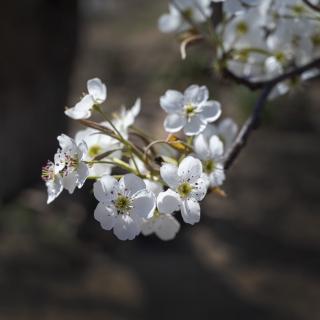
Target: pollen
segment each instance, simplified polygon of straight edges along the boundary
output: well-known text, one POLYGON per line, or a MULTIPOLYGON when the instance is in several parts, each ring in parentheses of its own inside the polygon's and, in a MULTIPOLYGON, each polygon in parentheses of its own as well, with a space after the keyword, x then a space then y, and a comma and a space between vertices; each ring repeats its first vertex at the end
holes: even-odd
POLYGON ((189 118, 193 116, 196 112, 196 106, 195 106, 190 103, 191 104, 187 104, 184 109, 185 111, 186 116, 189 118))
POLYGON ((125 196, 121 195, 116 199, 114 204, 118 212, 118 213, 123 214, 127 213, 127 215, 132 208, 133 208, 132 204, 132 200, 125 196))
POLYGON ((203 161, 203 168, 204 172, 208 173, 208 174, 213 172, 216 168, 216 163, 212 160, 205 160, 207 161, 203 161))
POLYGON ((187 182, 185 182, 180 185, 179 186, 177 190, 179 194, 182 198, 187 198, 191 192, 192 190, 192 186, 187 182))
POLYGON ((89 149, 88 152, 89 156, 93 158, 100 154, 102 150, 102 149, 99 145, 95 144, 96 145, 92 145, 89 149))
POLYGON ((245 35, 249 30, 248 24, 244 21, 239 22, 236 26, 236 32, 240 35, 245 35))

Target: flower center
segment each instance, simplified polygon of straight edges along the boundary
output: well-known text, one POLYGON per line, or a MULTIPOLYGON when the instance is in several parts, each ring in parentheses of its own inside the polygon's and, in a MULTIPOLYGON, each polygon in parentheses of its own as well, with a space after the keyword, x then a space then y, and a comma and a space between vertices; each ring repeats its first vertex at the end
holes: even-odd
POLYGON ((186 8, 186 9, 182 11, 182 14, 185 19, 187 19, 191 20, 193 16, 193 12, 191 8, 186 8))
POLYGON ((305 10, 304 6, 300 4, 300 5, 298 4, 293 6, 291 7, 293 8, 291 8, 294 13, 298 15, 300 15, 304 13, 305 11, 305 10))
POLYGON ((42 176, 41 174, 42 179, 46 182, 54 179, 55 174, 54 173, 54 164, 52 162, 48 161, 46 165, 42 169, 42 176))
POLYGON ((93 145, 89 148, 88 152, 89 156, 93 158, 100 154, 102 150, 102 149, 99 145, 95 144, 97 145, 93 145))
POLYGON ((246 34, 249 30, 247 23, 244 21, 240 21, 236 26, 236 32, 240 35, 242 36, 246 34))
POLYGON ((320 46, 320 33, 319 33, 312 35, 311 40, 314 46, 320 46))
POLYGON ((193 105, 190 103, 186 105, 184 109, 185 113, 188 118, 193 117, 191 116, 195 115, 197 107, 193 105))
POLYGON ((212 173, 215 169, 216 167, 216 163, 212 160, 206 160, 204 161, 203 162, 203 168, 204 172, 210 174, 208 173, 212 173))
POLYGON ((114 204, 118 212, 118 213, 122 214, 126 213, 128 214, 129 212, 133 207, 131 199, 125 196, 121 195, 116 199, 114 204))
POLYGON ((192 191, 192 187, 188 182, 184 182, 178 186, 177 191, 182 198, 187 198, 191 192, 192 191))
POLYGON ((284 64, 286 60, 286 57, 284 53, 280 51, 279 51, 275 53, 275 56, 276 60, 282 64, 284 64))

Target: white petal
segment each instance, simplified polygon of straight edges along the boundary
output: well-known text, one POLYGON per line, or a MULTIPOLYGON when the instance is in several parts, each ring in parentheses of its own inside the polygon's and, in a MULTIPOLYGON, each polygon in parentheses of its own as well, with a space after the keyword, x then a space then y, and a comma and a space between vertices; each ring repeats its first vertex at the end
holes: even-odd
POLYGON ((142 180, 144 181, 146 185, 146 189, 149 191, 153 192, 156 197, 160 194, 159 193, 163 191, 163 188, 161 184, 157 182, 146 179, 142 180))
POLYGON ((178 30, 181 23, 181 18, 179 15, 165 14, 161 16, 158 21, 158 27, 161 32, 167 33, 174 32, 178 30))
POLYGON ((49 204, 53 201, 59 196, 63 189, 62 182, 60 177, 56 177, 53 181, 47 181, 46 183, 48 195, 47 204, 49 204))
POLYGON ((223 5, 224 10, 231 15, 232 14, 242 11, 244 9, 241 4, 239 0, 225 0, 224 4, 223 5))
POLYGON ((206 126, 206 123, 202 121, 202 119, 197 115, 196 115, 192 117, 191 118, 185 125, 184 128, 184 133, 189 136, 197 135, 198 134, 205 130, 206 126))
POLYGON ((179 210, 179 208, 181 200, 179 195, 175 192, 170 189, 169 189, 164 192, 162 192, 158 195, 157 200, 157 207, 160 213, 172 214, 174 212, 179 210))
POLYGON ((166 112, 171 113, 177 113, 182 110, 182 109, 184 105, 184 98, 183 94, 178 91, 174 90, 167 90, 165 94, 160 99, 160 104, 161 106, 166 112))
POLYGON ((236 123, 230 118, 226 118, 220 123, 219 124, 219 134, 222 138, 223 139, 225 144, 226 144, 226 150, 232 144, 236 136, 238 131, 238 127, 236 123))
POLYGON ((209 94, 208 90, 206 86, 202 86, 200 87, 197 85, 191 85, 186 89, 184 94, 185 98, 185 104, 191 103, 196 105, 206 101, 207 99, 208 101, 209 94))
POLYGON ((78 152, 78 157, 80 160, 85 158, 88 152, 88 147, 85 141, 81 141, 78 145, 78 149, 77 154, 78 152))
POLYGON ((73 151, 71 152, 75 152, 77 148, 77 147, 74 140, 67 135, 66 134, 62 134, 58 136, 57 139, 61 148, 63 149, 67 149, 73 151))
POLYGON ((178 170, 178 174, 179 178, 183 181, 187 181, 191 183, 195 182, 195 181, 201 177, 203 171, 202 166, 202 164, 200 160, 195 158, 191 156, 187 156, 189 157, 184 158, 180 164, 178 170))
POLYGON ((211 159, 220 159, 222 156, 224 152, 224 149, 222 141, 218 138, 219 137, 215 135, 211 137, 209 141, 209 145, 211 157, 211 159))
POLYGON ((166 118, 164 122, 164 127, 166 131, 170 133, 174 133, 179 131, 184 127, 186 123, 186 119, 182 115, 174 113, 173 114, 169 114, 166 118))
POLYGON ((81 162, 78 167, 77 169, 78 179, 77 184, 78 188, 81 188, 85 182, 89 174, 89 170, 88 165, 82 162, 81 162))
POLYGON ((153 233, 154 231, 155 222, 154 219, 149 219, 145 220, 144 218, 142 225, 141 226, 141 231, 144 236, 147 236, 153 233))
POLYGON ((141 100, 139 97, 135 102, 134 104, 130 110, 132 114, 134 117, 134 118, 138 116, 140 112, 141 108, 141 100))
POLYGON ((210 157, 210 152, 209 145, 206 138, 204 134, 199 134, 194 140, 194 150, 197 156, 202 160, 208 160, 210 157))
POLYGON ((130 212, 130 214, 133 214, 142 218, 151 218, 153 215, 156 205, 156 200, 154 194, 151 192, 146 190, 142 190, 135 194, 133 200, 133 207, 130 212))
POLYGON ((225 179, 225 175, 223 165, 219 163, 218 165, 217 163, 215 170, 211 173, 209 177, 210 183, 210 187, 214 187, 221 186, 223 183, 225 179))
POLYGON ((201 106, 202 112, 201 110, 200 116, 203 121, 207 122, 211 122, 215 121, 220 117, 221 113, 221 106, 219 102, 215 101, 207 101, 206 103, 201 106))
POLYGON ((104 83, 103 84, 99 78, 95 78, 87 81, 87 88, 89 93, 93 98, 95 103, 101 104, 102 103, 106 100, 107 94, 107 89, 104 83))
POLYGON ((140 227, 139 223, 134 219, 136 218, 125 214, 121 215, 117 215, 116 222, 114 226, 113 231, 117 238, 121 240, 133 240, 140 232, 140 227))
POLYGON ((205 196, 207 192, 208 182, 208 180, 207 179, 203 179, 203 174, 202 177, 192 184, 193 189, 192 190, 190 197, 198 201, 201 201, 205 196))
POLYGON ((180 228, 180 225, 176 218, 169 214, 167 215, 161 215, 157 220, 155 224, 155 232, 158 237, 162 240, 165 241, 172 240, 176 235, 180 228))
POLYGON ((146 186, 143 180, 135 175, 131 173, 123 176, 119 182, 119 186, 120 192, 124 194, 124 195, 131 196, 138 192, 138 191, 146 189, 146 186))
POLYGON ((96 208, 94 212, 94 218, 99 222, 100 222, 102 228, 106 230, 110 230, 114 227, 116 220, 116 213, 114 208, 107 206, 102 203, 99 203, 96 208))
POLYGON ((76 185, 77 187, 78 180, 78 176, 76 171, 74 171, 70 173, 62 178, 62 183, 64 188, 71 194, 74 192, 76 185))
POLYGON ((76 104, 73 108, 69 108, 65 110, 65 114, 71 118, 76 120, 89 118, 91 115, 91 110, 94 104, 94 103, 93 99, 91 95, 87 95, 81 99, 81 101, 76 104))
POLYGON ((181 207, 181 211, 182 217, 184 221, 185 222, 192 225, 199 222, 200 220, 200 206, 198 202, 196 200, 192 199, 188 199, 188 200, 183 201, 181 207))
POLYGON ((173 189, 176 189, 179 183, 178 168, 178 167, 172 164, 163 164, 160 169, 160 173, 161 177, 168 186, 173 189))
POLYGON ((95 198, 99 201, 105 203, 109 203, 116 198, 118 192, 119 186, 119 184, 117 180, 113 177, 106 175, 94 183, 93 190, 95 198))

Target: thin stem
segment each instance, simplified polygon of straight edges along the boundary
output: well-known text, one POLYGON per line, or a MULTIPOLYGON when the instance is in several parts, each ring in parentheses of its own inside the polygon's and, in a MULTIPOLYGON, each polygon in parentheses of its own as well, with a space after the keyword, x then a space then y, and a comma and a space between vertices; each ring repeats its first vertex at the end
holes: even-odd
POLYGON ((295 68, 285 73, 281 74, 281 75, 270 80, 262 81, 252 81, 247 78, 243 78, 238 76, 231 71, 227 69, 224 70, 224 74, 228 77, 236 82, 245 86, 253 90, 261 89, 262 88, 268 85, 275 85, 278 83, 291 78, 298 76, 307 71, 314 68, 319 67, 320 67, 320 58, 317 59, 303 66, 295 68))
POLYGON ((241 129, 233 145, 230 149, 225 158, 224 165, 225 170, 229 169, 234 162, 237 157, 246 144, 253 130, 257 129, 260 123, 262 112, 264 107, 271 92, 275 85, 276 84, 270 83, 272 84, 267 84, 264 88, 255 105, 251 116, 247 120, 241 129))

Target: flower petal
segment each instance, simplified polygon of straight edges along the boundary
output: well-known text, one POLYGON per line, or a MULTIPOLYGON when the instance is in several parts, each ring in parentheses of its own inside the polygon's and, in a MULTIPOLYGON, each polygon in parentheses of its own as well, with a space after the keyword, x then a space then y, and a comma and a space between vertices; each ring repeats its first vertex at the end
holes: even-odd
POLYGON ((99 104, 103 103, 106 99, 107 95, 107 89, 104 83, 98 78, 94 78, 87 81, 87 88, 89 93, 93 98, 94 102, 99 104))
POLYGON ((200 114, 201 119, 206 122, 211 122, 215 121, 220 117, 221 113, 221 105, 219 102, 215 101, 207 101, 206 103, 201 106, 201 110, 202 110, 200 114))
POLYGON ((78 176, 77 187, 80 188, 82 187, 86 180, 89 174, 89 170, 88 165, 82 162, 78 165, 77 172, 78 176))
POLYGON ((65 114, 69 117, 73 119, 79 120, 80 119, 86 119, 90 117, 91 115, 91 110, 94 104, 94 101, 91 95, 85 95, 81 100, 81 101, 76 104, 73 108, 69 108, 65 110, 65 114))
POLYGON ((63 190, 63 187, 62 182, 60 177, 57 177, 53 180, 47 181, 46 183, 48 195, 47 204, 49 204, 57 198, 63 190))
POLYGON ((151 218, 153 215, 156 205, 156 200, 154 194, 151 192, 146 190, 142 190, 135 194, 133 199, 133 207, 130 212, 130 214, 133 214, 138 216, 142 218, 151 218))
POLYGON ((202 201, 205 196, 207 192, 208 183, 207 179, 203 179, 203 177, 202 177, 196 181, 192 186, 193 187, 190 197, 198 201, 202 201))
POLYGON ((71 194, 73 193, 78 183, 78 176, 76 171, 72 171, 72 172, 63 177, 62 180, 63 187, 71 194))
POLYGON ((166 95, 161 96, 160 100, 160 104, 161 106, 166 112, 171 113, 176 113, 181 111, 184 105, 184 98, 183 94, 178 91, 174 90, 167 90, 165 94, 166 95))
POLYGON ((154 219, 143 219, 143 222, 141 226, 141 231, 144 236, 146 236, 151 235, 154 231, 154 227, 155 223, 154 219))
POLYGON ((215 169, 209 176, 210 183, 210 187, 214 187, 221 186, 223 183, 225 179, 225 175, 223 166, 220 162, 219 164, 216 164, 216 168, 215 169))
POLYGON ((197 156, 202 160, 208 160, 210 157, 210 152, 209 145, 206 138, 204 134, 199 134, 194 140, 194 150, 197 156))
POLYGON ((184 133, 189 136, 197 135, 198 134, 205 130, 206 126, 206 123, 202 121, 201 117, 197 115, 196 115, 192 117, 191 118, 185 125, 184 128, 184 133))
POLYGON ((119 182, 114 178, 110 176, 106 175, 107 176, 104 176, 94 183, 93 190, 95 198, 99 201, 105 203, 109 204, 110 202, 116 198, 118 192, 119 186, 119 182))
POLYGON ((114 226, 113 231, 117 238, 121 240, 133 240, 140 232, 140 226, 138 222, 135 218, 133 215, 133 217, 125 214, 121 215, 116 216, 116 222, 114 226))
POLYGON ((186 123, 186 119, 182 115, 174 113, 173 114, 169 114, 166 118, 164 122, 164 127, 166 131, 170 133, 174 133, 179 131, 184 127, 186 123))
POLYGON ((201 177, 203 171, 201 161, 191 156, 187 156, 189 157, 184 158, 180 164, 178 170, 178 174, 179 178, 183 181, 188 181, 189 183, 193 183, 201 177))
POLYGON ((184 93, 185 99, 185 104, 191 103, 192 104, 199 104, 208 100, 209 94, 208 90, 206 86, 202 86, 200 87, 197 85, 191 85, 186 89, 184 93))
POLYGON ((161 177, 170 188, 175 189, 178 185, 179 184, 178 167, 172 164, 168 164, 166 163, 162 165, 160 169, 160 173, 161 177))
POLYGON ((196 200, 192 199, 188 199, 188 200, 183 201, 181 207, 181 211, 182 217, 184 221, 185 222, 192 225, 199 222, 200 220, 200 206, 198 202, 196 200))
POLYGON ((110 230, 114 227, 116 220, 116 213, 114 208, 106 205, 102 203, 99 203, 96 208, 94 212, 94 218, 99 222, 100 222, 102 228, 106 230, 110 230))
POLYGON ((224 147, 222 141, 218 138, 219 137, 215 135, 211 137, 209 141, 209 147, 210 151, 211 159, 220 159, 222 156, 224 152, 224 147))
POLYGON ((165 214, 160 216, 157 220, 155 224, 155 232, 156 234, 161 240, 166 241, 174 239, 176 235, 180 228, 180 225, 178 221, 177 221, 175 217, 169 214, 165 214))
POLYGON ((158 21, 158 27, 161 32, 167 33, 174 32, 178 30, 181 23, 181 19, 180 15, 176 14, 173 14, 173 12, 169 14, 165 14, 160 17, 158 21))
POLYGON ((146 189, 149 191, 153 192, 156 197, 160 194, 159 193, 163 191, 163 188, 161 184, 157 182, 146 179, 142 180, 144 181, 146 185, 146 189))
POLYGON ((158 195, 157 200, 157 207, 160 213, 171 214, 174 212, 179 210, 180 203, 181 201, 180 197, 177 193, 170 189, 169 189, 164 192, 162 192, 158 195))
POLYGON ((135 175, 131 173, 123 176, 119 182, 119 186, 120 192, 126 195, 127 196, 132 196, 136 193, 141 190, 146 189, 146 186, 143 180, 135 175))

